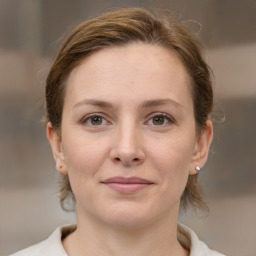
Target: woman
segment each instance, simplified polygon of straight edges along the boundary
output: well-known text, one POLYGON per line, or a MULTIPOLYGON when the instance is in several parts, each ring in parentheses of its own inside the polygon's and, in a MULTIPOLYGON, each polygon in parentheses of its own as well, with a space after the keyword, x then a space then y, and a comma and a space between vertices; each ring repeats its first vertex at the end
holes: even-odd
POLYGON ((170 17, 154 15, 142 9, 128 8, 108 13, 80 25, 69 35, 59 52, 47 78, 46 89, 47 135, 53 151, 57 169, 62 175, 60 200, 63 207, 69 198, 76 202, 77 225, 59 228, 45 241, 15 254, 16 255, 75 255, 119 255, 158 255, 179 256, 222 255, 209 249, 204 243, 200 241, 192 230, 178 223, 178 215, 181 207, 185 208, 190 204, 196 207, 204 206, 197 181, 198 173, 206 162, 213 134, 212 124, 208 117, 212 110, 213 98, 209 69, 203 58, 197 40, 170 17))

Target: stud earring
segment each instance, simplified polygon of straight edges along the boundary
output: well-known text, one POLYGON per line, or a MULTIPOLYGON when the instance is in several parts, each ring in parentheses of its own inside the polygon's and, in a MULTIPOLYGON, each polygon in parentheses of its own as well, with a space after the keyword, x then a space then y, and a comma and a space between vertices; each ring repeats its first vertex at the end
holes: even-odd
POLYGON ((195 169, 197 172, 200 172, 201 168, 198 166, 196 166, 195 169))

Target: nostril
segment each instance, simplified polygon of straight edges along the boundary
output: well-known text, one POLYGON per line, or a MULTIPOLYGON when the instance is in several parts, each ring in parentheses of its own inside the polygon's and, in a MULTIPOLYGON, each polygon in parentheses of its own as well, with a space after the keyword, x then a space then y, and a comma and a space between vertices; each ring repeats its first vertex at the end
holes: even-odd
POLYGON ((126 165, 129 165, 133 163, 136 164, 140 162, 142 160, 139 158, 134 158, 129 160, 127 159, 123 159, 119 157, 115 157, 114 160, 116 162, 122 162, 126 165))

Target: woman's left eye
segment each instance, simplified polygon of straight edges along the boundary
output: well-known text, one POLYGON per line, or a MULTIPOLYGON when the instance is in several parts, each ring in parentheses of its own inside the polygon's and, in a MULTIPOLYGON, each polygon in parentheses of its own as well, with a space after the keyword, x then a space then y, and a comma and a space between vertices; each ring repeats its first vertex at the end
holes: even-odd
POLYGON ((159 114, 155 115, 149 119, 148 123, 151 125, 158 126, 164 126, 174 122, 173 117, 172 119, 169 115, 163 114, 159 114))

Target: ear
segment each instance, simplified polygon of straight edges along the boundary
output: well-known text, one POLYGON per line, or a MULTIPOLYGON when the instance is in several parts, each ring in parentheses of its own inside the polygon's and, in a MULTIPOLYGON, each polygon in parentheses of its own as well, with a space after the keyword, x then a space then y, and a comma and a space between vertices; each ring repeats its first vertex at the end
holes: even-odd
POLYGON ((59 133, 56 129, 54 129, 50 121, 47 124, 47 138, 51 146, 53 154, 56 164, 56 169, 61 173, 64 175, 67 175, 67 167, 65 162, 65 158, 62 146, 62 142, 61 137, 59 133))
POLYGON ((197 166, 201 168, 204 166, 207 160, 210 146, 212 141, 213 135, 213 129, 212 122, 209 120, 208 120, 205 128, 197 139, 196 142, 194 151, 193 155, 190 169, 189 174, 192 175, 199 173, 195 170, 196 165, 197 166))

